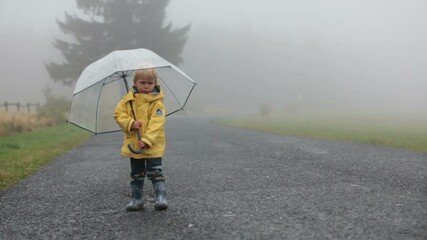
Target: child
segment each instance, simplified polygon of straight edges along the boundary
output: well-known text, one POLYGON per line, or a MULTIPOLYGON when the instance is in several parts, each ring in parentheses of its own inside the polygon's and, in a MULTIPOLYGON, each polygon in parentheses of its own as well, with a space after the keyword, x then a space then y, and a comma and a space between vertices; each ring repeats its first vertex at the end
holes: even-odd
POLYGON ((156 196, 155 208, 158 210, 164 210, 168 208, 165 190, 165 179, 162 172, 162 158, 165 148, 165 108, 163 102, 163 93, 159 85, 157 85, 157 72, 154 68, 150 68, 136 71, 133 80, 134 84, 132 89, 122 99, 115 108, 114 114, 114 118, 124 133, 124 139, 121 151, 122 156, 130 158, 131 171, 130 175, 132 179, 131 184, 132 198, 130 203, 126 207, 126 211, 135 211, 143 209, 144 205, 142 197, 143 187, 145 176, 152 182, 156 196))

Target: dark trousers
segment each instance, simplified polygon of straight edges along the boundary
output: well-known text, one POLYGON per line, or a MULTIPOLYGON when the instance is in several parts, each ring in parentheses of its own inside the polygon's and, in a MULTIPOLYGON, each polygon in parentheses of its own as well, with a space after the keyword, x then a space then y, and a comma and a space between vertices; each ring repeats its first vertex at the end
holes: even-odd
POLYGON ((162 157, 158 158, 150 158, 140 159, 130 158, 131 172, 130 176, 132 177, 131 186, 142 188, 144 180, 146 175, 148 179, 153 182, 151 183, 162 182, 166 181, 162 172, 162 157))

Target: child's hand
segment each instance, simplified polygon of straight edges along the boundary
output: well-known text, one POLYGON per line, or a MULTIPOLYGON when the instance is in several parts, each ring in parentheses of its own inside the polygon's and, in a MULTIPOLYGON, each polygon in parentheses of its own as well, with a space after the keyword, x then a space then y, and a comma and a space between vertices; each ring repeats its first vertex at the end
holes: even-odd
POLYGON ((147 145, 142 141, 138 141, 138 145, 141 149, 146 147, 149 145, 147 145))
POLYGON ((132 129, 137 129, 141 128, 142 124, 142 123, 138 121, 134 121, 132 125, 132 129))

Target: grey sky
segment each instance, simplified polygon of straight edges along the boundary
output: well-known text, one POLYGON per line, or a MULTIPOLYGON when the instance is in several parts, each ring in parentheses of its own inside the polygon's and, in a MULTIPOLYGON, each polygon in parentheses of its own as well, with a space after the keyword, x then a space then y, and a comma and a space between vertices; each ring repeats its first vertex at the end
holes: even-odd
MULTIPOLYGON (((203 2, 187 1, 175 1, 171 4, 181 5, 183 12, 185 8, 197 9, 186 14, 174 16, 177 11, 170 14, 180 24, 190 21, 195 25, 191 34, 208 29, 216 31, 221 28, 230 35, 247 33, 252 45, 238 44, 231 46, 225 44, 216 46, 205 37, 204 44, 214 49, 212 57, 222 52, 220 48, 225 48, 234 53, 224 57, 234 59, 229 65, 230 69, 246 61, 257 61, 258 64, 245 63, 249 71, 264 72, 264 76, 259 74, 253 79, 241 70, 239 84, 229 85, 240 90, 248 98, 240 98, 241 103, 255 100, 283 104, 297 98, 303 98, 313 103, 313 108, 324 109, 339 107, 340 111, 348 105, 350 111, 368 110, 375 111, 383 110, 402 113, 426 111, 427 103, 427 96, 424 92, 427 87, 427 72, 425 66, 427 62, 427 15, 423 13, 427 6, 426 1, 388 1, 384 0, 368 1, 316 0, 282 1, 215 1, 215 5, 203 2), (271 93, 268 97, 257 92, 254 82, 264 82, 271 93), (248 52, 257 56, 252 58, 248 52), (238 56, 247 54, 246 58, 238 56)), ((195 55, 188 58, 183 67, 190 68, 200 62, 195 55)), ((190 46, 199 46, 203 52, 202 43, 197 43, 190 37, 186 53, 191 52, 190 46)), ((209 79, 210 89, 218 86, 211 86, 215 80, 210 78, 211 74, 204 74, 209 79)), ((231 102, 239 101, 238 97, 231 102)), ((222 65, 219 59, 217 65, 222 65)), ((203 54, 208 55, 209 51, 203 54)))
MULTIPOLYGON (((341 107, 348 106, 350 110, 365 108, 371 110, 382 109, 420 113, 427 108, 427 96, 424 92, 427 87, 427 46, 427 2, 422 0, 220 0, 171 0, 168 9, 168 17, 177 28, 192 23, 190 37, 183 53, 185 61, 181 68, 200 83, 194 94, 197 101, 218 108, 232 102, 234 108, 252 108, 263 102, 276 104, 280 110, 283 105, 297 101, 310 105, 312 109, 341 107), (216 94, 209 94, 213 90, 229 96, 217 100, 216 94), (264 84, 261 92, 258 83, 264 84)), ((43 102, 41 90, 48 85, 60 90, 67 95, 70 90, 50 81, 42 62, 51 58, 59 58, 59 52, 50 44, 55 37, 61 37, 54 18, 63 19, 65 11, 73 12, 74 0, 46 0, 32 1, 2 0, 0 4, 0 45, 3 45, 0 69, 2 73, 0 101, 43 102)))

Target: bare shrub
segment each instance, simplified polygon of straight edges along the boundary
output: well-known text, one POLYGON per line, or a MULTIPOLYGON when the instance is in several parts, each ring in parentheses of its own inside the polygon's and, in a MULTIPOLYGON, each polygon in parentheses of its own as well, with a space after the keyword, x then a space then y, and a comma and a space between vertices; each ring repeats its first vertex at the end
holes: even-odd
POLYGON ((49 126, 48 123, 52 121, 47 119, 39 118, 37 114, 32 113, 12 112, 0 112, 0 136, 4 136, 9 135, 15 133, 19 133, 31 131, 44 127, 49 126))
POLYGON ((43 119, 45 119, 47 124, 51 124, 52 125, 61 123, 65 123, 68 111, 71 104, 71 101, 61 96, 56 96, 56 95, 52 93, 51 89, 47 88, 43 91, 46 99, 46 103, 41 107, 38 113, 38 116, 43 119), (47 119, 51 119, 48 122, 47 119))
POLYGON ((262 103, 259 107, 259 114, 262 116, 270 116, 273 112, 273 106, 272 108, 271 104, 267 103, 262 103))

